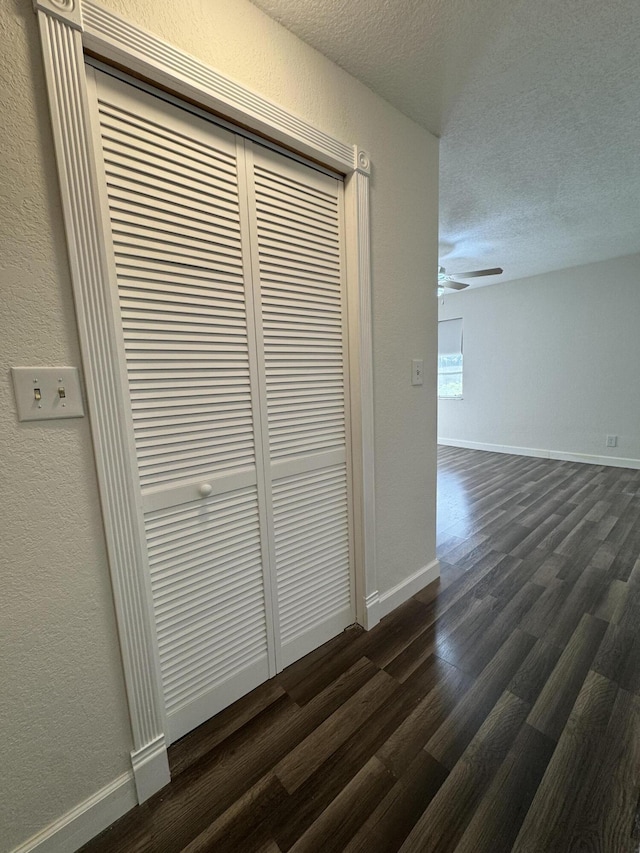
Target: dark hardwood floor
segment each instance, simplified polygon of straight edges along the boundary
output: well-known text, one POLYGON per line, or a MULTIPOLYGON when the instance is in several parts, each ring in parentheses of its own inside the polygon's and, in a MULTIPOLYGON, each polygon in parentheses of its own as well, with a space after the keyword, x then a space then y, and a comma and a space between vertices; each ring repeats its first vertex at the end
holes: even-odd
POLYGON ((443 576, 366 633, 353 628, 282 673, 174 745, 170 751, 173 783, 84 848, 87 853, 111 851, 232 851, 236 853, 302 851, 462 853, 630 852, 639 850, 640 832, 636 819, 640 774, 640 472, 442 447, 439 453, 439 549, 443 576))

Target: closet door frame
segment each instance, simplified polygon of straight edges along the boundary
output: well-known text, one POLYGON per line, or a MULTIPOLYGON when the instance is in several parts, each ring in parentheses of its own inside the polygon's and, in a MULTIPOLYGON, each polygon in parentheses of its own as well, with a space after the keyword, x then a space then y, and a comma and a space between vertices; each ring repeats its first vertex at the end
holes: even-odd
POLYGON ((343 175, 345 180, 345 224, 352 477, 356 621, 368 630, 380 620, 376 566, 369 195, 370 159, 366 150, 344 143, 91 0, 33 0, 39 26, 87 398, 132 733, 132 773, 139 803, 146 800, 171 780, 165 735, 166 721, 160 679, 145 542, 128 403, 126 397, 125 366, 111 284, 114 270, 108 249, 110 229, 97 167, 85 66, 85 53, 112 65, 343 175))

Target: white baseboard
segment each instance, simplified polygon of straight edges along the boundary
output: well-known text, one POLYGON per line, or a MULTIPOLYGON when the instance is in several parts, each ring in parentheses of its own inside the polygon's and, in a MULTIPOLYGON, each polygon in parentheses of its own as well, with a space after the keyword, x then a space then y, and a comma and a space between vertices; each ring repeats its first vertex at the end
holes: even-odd
POLYGON ((73 853, 121 817, 138 803, 133 773, 127 772, 113 781, 57 820, 13 850, 12 853, 73 853))
POLYGON ((168 759, 167 748, 164 735, 160 736, 140 749, 131 753, 131 758, 137 794, 138 802, 143 803, 171 781, 168 759))
POLYGON ((456 439, 438 438, 438 444, 449 446, 514 455, 518 455, 584 463, 634 469, 640 469, 640 459, 593 455, 563 451, 501 445, 456 439))
POLYGON ((440 577, 440 562, 436 559, 418 570, 389 590, 379 595, 379 601, 377 606, 379 618, 382 618, 394 610, 430 583, 440 577))

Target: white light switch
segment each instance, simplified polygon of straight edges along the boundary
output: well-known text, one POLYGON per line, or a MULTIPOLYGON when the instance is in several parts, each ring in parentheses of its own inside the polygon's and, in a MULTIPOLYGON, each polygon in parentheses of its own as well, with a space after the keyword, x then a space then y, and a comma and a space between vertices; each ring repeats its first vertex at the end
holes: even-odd
POLYGON ((74 367, 15 367, 11 369, 19 421, 80 417, 84 416, 84 412, 80 386, 79 371, 74 367))
POLYGON ((422 359, 413 359, 411 365, 412 365, 411 380, 411 384, 415 386, 422 385, 423 383, 424 363, 422 359))

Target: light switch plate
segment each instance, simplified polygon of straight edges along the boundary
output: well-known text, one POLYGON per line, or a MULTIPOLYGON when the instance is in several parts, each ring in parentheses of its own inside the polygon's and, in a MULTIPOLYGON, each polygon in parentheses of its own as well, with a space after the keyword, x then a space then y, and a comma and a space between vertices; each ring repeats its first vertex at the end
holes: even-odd
POLYGON ((415 386, 419 385, 423 385, 424 363, 422 359, 413 359, 411 364, 412 366, 411 380, 411 384, 415 386))
POLYGON ((22 421, 82 417, 84 413, 78 368, 72 367, 13 367, 11 370, 18 413, 18 419, 22 421))

